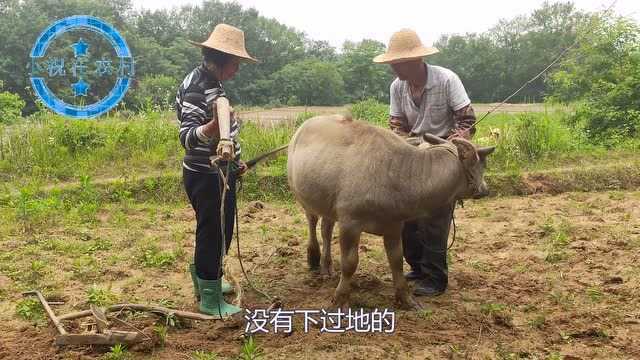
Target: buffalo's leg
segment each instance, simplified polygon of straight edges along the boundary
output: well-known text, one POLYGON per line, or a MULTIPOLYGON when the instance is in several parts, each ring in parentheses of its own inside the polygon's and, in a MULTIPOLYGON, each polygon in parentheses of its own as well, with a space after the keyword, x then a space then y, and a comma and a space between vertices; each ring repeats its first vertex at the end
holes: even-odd
POLYGON ((330 276, 332 271, 332 260, 331 249, 332 235, 333 229, 335 222, 325 217, 323 217, 321 221, 321 231, 323 246, 320 262, 320 274, 330 276))
POLYGON ((359 259, 358 256, 358 249, 361 230, 359 226, 352 224, 339 222, 341 257, 341 278, 335 293, 335 301, 337 306, 341 308, 345 308, 349 306, 349 299, 351 288, 352 278, 357 268, 359 259))
POLYGON ((407 282, 403 274, 403 254, 401 237, 402 225, 398 225, 389 228, 387 233, 383 236, 384 240, 384 244, 392 275, 395 291, 396 301, 402 306, 408 308, 417 308, 418 306, 417 302, 410 296, 407 282))
POLYGON ((307 211, 306 216, 308 221, 309 239, 307 249, 307 259, 308 265, 311 270, 317 270, 319 266, 320 262, 320 250, 318 241, 317 236, 316 229, 318 221, 318 216, 311 214, 307 211))

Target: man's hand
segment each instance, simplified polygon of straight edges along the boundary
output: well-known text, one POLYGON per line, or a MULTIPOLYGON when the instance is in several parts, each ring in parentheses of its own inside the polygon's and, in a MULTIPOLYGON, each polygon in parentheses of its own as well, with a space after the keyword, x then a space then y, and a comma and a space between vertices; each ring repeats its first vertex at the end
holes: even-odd
POLYGON ((467 140, 471 140, 476 131, 475 126, 476 119, 474 109, 470 104, 458 110, 453 112, 453 118, 455 126, 448 138, 449 139, 453 137, 461 137, 467 140))
POLYGON ((456 137, 460 137, 465 139, 467 140, 471 140, 471 135, 469 129, 456 129, 448 136, 447 140, 450 140, 456 137))
POLYGON ((406 119, 398 117, 391 116, 389 119, 389 125, 391 130, 398 135, 402 137, 408 137, 409 135, 409 130, 407 126, 406 125, 406 119))

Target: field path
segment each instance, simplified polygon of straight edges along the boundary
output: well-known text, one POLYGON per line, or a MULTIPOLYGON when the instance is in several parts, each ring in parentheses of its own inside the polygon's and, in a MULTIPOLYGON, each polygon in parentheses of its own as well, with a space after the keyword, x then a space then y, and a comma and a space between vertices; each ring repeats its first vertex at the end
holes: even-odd
MULTIPOLYGON (((272 126, 284 123, 291 123, 295 121, 297 115, 306 112, 312 112, 319 115, 343 113, 347 110, 347 106, 328 107, 314 106, 305 107, 303 106, 297 106, 295 107, 289 107, 243 111, 239 112, 239 117, 244 120, 254 121, 267 126, 272 126)), ((509 113, 538 112, 545 111, 545 104, 539 103, 533 103, 531 104, 505 104, 495 111, 495 113, 509 113)), ((487 104, 473 104, 474 109, 478 118, 498 104, 495 103, 489 103, 487 104)))

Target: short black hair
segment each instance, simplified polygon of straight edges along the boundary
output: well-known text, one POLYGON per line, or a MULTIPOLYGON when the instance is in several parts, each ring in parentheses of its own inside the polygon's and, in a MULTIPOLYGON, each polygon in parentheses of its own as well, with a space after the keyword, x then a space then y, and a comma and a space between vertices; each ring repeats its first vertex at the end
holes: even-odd
POLYGON ((228 63, 234 56, 230 54, 222 52, 221 51, 206 47, 202 47, 202 53, 205 62, 210 62, 215 64, 216 66, 221 67, 228 63))

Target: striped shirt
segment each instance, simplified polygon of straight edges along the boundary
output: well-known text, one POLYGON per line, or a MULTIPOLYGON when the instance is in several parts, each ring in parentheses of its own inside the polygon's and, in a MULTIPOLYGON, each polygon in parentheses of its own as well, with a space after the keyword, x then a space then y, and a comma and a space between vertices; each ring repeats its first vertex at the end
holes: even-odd
MULTIPOLYGON (((196 68, 189 74, 185 78, 177 92, 176 101, 176 114, 180 127, 179 134, 180 142, 187 152, 183 161, 183 167, 189 170, 202 173, 215 173, 216 169, 211 167, 209 157, 215 156, 218 143, 218 138, 208 138, 202 131, 202 127, 214 118, 213 107, 217 98, 226 96, 222 83, 213 77, 203 64, 196 68)), ((240 158, 241 150, 238 140, 240 124, 232 115, 231 119, 230 136, 234 144, 236 161, 240 158)))

